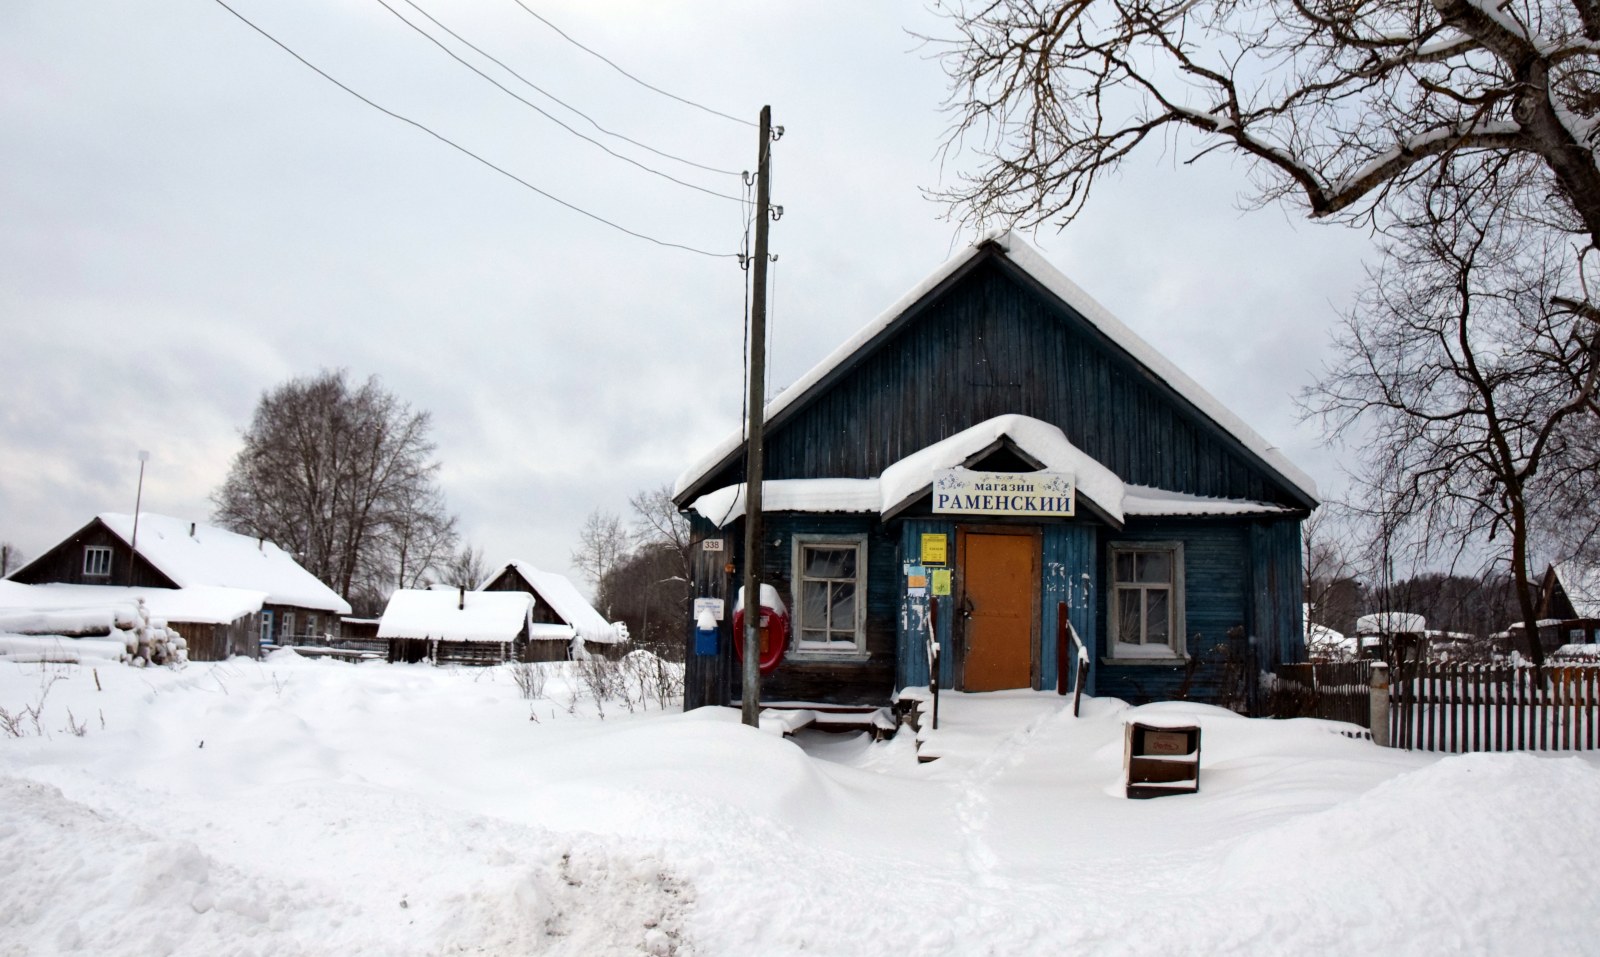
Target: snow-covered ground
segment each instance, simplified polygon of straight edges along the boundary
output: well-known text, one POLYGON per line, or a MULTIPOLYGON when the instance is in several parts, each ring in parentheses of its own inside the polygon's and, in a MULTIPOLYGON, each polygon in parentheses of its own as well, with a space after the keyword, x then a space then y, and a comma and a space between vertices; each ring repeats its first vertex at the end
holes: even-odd
POLYGON ((943 697, 940 761, 919 766, 910 733, 882 743, 810 732, 791 740, 743 728, 727 710, 629 712, 613 701, 602 718, 555 673, 538 700, 523 700, 509 671, 312 661, 281 653, 270 659, 164 668, 0 663, 0 703, 23 736, 0 740, 0 954, 630 954, 731 955, 1364 953, 1599 954, 1600 760, 1593 756, 1487 755, 1445 758, 1379 749, 1321 721, 1254 722, 1207 707, 1088 701, 1080 719, 1062 697, 1024 693, 943 697), (1194 718, 1203 728, 1202 792, 1148 801, 1121 798, 1122 723, 1135 715, 1194 718), (44 701, 37 724, 24 711, 44 701))

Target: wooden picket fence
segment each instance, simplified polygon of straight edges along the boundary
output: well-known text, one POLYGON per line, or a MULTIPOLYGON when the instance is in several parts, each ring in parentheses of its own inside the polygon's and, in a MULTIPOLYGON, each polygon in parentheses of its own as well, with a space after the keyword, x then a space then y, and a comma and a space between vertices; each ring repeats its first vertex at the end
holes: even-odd
POLYGON ((1600 665, 1545 666, 1542 676, 1532 666, 1504 664, 1461 664, 1445 662, 1406 662, 1392 668, 1390 696, 1390 745, 1399 748, 1458 753, 1472 751, 1588 750, 1600 748, 1600 665))
POLYGON ((1354 662, 1283 664, 1276 667, 1276 678, 1263 696, 1265 714, 1274 718, 1315 717, 1351 723, 1367 729, 1371 717, 1370 695, 1372 661, 1354 662))

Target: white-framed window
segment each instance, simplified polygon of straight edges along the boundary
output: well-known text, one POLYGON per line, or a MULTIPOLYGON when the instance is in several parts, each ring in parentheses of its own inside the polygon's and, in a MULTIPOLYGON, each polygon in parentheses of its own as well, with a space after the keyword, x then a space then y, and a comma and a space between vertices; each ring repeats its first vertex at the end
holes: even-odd
POLYGON ((793 653, 798 656, 861 656, 866 654, 864 628, 867 591, 867 543, 865 534, 840 536, 796 535, 793 544, 793 653))
POLYGON ((273 612, 270 610, 263 610, 260 615, 260 642, 263 644, 271 644, 273 640, 273 612))
POLYGON ((83 574, 87 577, 109 577, 111 573, 112 555, 112 548, 105 546, 86 546, 84 550, 84 559, 83 574))
POLYGON ((319 619, 317 615, 313 613, 308 613, 306 617, 306 634, 312 636, 318 636, 318 629, 319 619))
POLYGON ((291 611, 287 611, 283 613, 281 636, 282 640, 291 640, 295 635, 295 614, 291 611))
POLYGON ((1183 549, 1181 542, 1140 542, 1136 543, 1113 543, 1108 546, 1108 562, 1111 580, 1109 618, 1110 656, 1116 658, 1168 658, 1185 656, 1185 646, 1183 549))

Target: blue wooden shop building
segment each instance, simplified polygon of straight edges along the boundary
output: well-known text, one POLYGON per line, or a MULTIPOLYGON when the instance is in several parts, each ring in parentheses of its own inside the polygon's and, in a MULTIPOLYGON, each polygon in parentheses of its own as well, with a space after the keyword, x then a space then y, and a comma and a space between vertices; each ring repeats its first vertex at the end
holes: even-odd
MULTIPOLYGON (((789 615, 790 638, 780 663, 762 682, 762 703, 888 704, 902 688, 928 685, 928 611, 935 602, 942 687, 968 691, 1068 687, 1076 670, 1058 660, 1058 620, 1063 614, 1089 653, 1087 692, 1140 702, 1186 696, 1242 708, 1255 692, 1257 677, 1277 662, 1303 659, 1300 523, 1317 504, 1315 485, 1275 449, 1012 233, 995 233, 958 255, 768 405, 762 579, 775 588, 789 615)), ((743 445, 735 434, 682 475, 673 495, 700 539, 695 588, 701 597, 731 599, 743 573, 743 445)), ((689 640, 686 707, 732 703, 741 693, 727 614, 716 642, 689 640)))

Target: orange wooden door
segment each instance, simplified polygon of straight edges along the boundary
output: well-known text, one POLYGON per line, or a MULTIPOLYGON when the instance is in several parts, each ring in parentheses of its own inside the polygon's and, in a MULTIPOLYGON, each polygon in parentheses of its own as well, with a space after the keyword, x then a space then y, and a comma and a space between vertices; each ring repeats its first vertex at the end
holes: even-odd
POLYGON ((965 537, 963 576, 965 584, 966 647, 962 688, 971 692, 1031 687, 1032 679, 1033 622, 1038 581, 1038 542, 1032 534, 968 533, 965 537))

